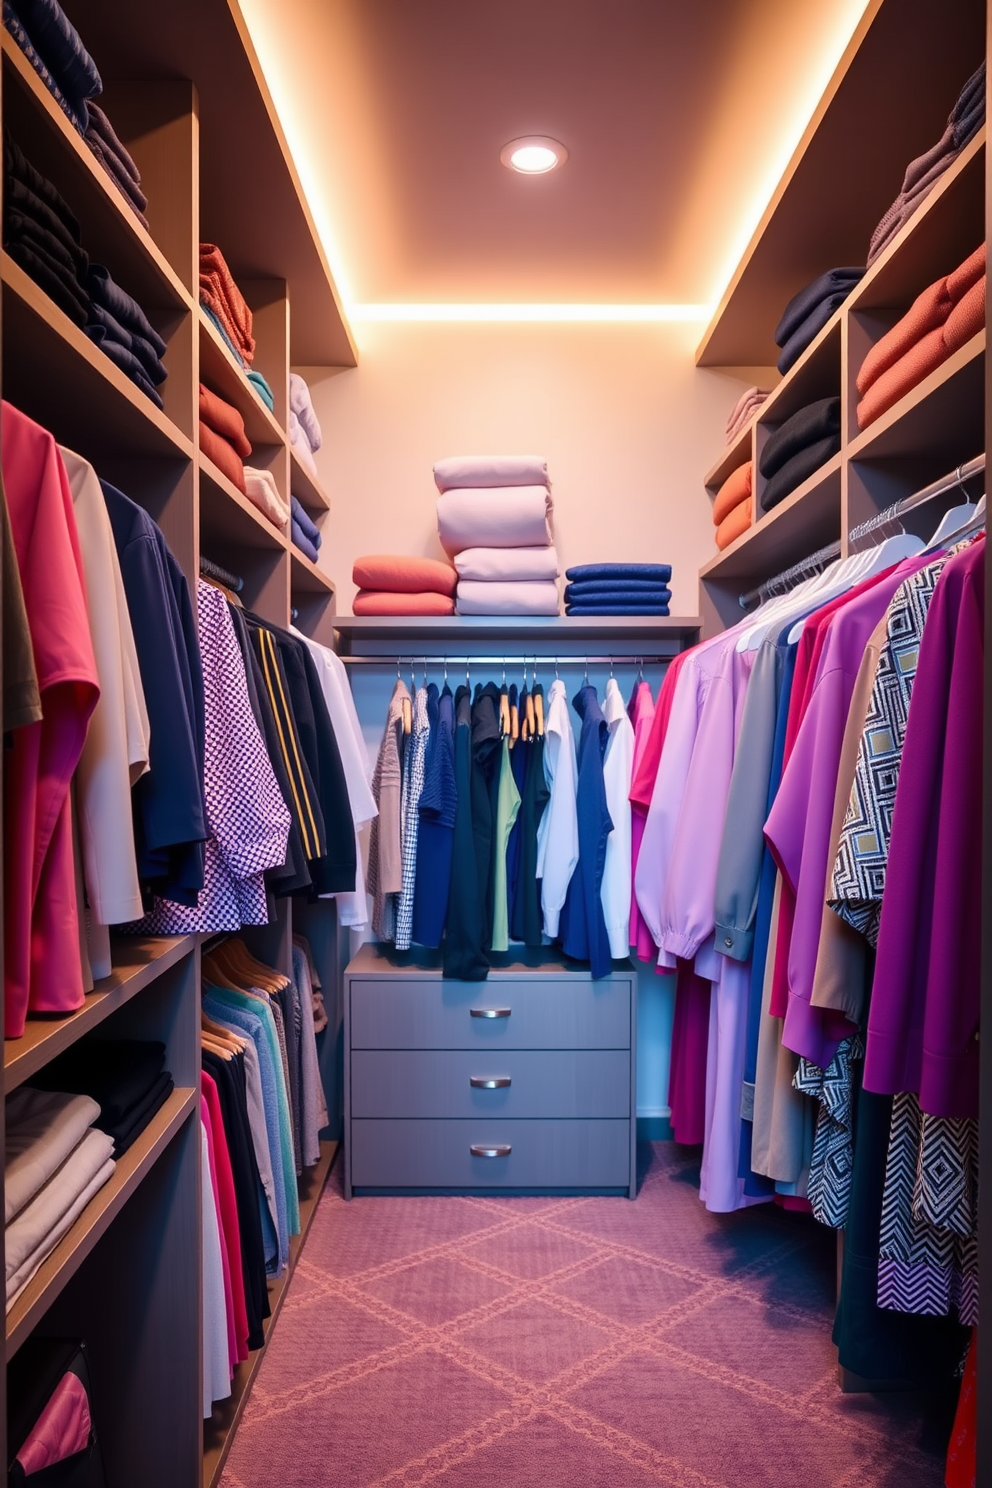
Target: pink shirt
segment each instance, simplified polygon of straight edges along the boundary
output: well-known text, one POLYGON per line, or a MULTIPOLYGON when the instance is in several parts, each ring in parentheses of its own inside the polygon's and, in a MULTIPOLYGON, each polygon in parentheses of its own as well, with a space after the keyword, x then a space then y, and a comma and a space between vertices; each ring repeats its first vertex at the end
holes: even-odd
POLYGON ((5 1037, 21 1037, 28 1012, 67 1013, 81 1006, 84 997, 72 838, 70 784, 84 745, 89 719, 100 694, 85 597, 85 583, 70 487, 62 459, 53 436, 5 401, 2 406, 2 474, 31 633, 44 718, 14 731, 4 762, 4 940, 5 1037))
MULTIPOLYGON (((647 682, 638 682, 627 709, 634 732, 634 749, 632 771, 631 804, 631 878, 632 887, 648 808, 633 800, 633 781, 637 779, 638 768, 647 746, 656 710, 650 687, 647 682)), ((648 960, 653 958, 654 945, 640 912, 632 888, 629 927, 629 944, 634 947, 640 959, 648 960)))

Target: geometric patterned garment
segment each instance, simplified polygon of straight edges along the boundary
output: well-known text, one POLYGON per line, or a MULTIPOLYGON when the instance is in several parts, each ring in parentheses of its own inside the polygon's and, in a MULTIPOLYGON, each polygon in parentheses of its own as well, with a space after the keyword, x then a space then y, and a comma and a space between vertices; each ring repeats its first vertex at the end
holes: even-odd
POLYGON ((839 1230, 846 1227, 849 1211, 853 1168, 852 1097, 852 1062, 864 1060, 864 1043, 859 1032, 841 1042, 826 1072, 802 1057, 793 1083, 795 1089, 820 1101, 816 1124, 806 1193, 814 1216, 821 1224, 839 1230))
POLYGON ((886 639, 880 650, 873 688, 859 747, 854 780, 829 889, 828 905, 874 947, 877 942, 893 814, 911 693, 918 664, 919 648, 927 612, 941 571, 948 557, 945 553, 905 581, 893 597, 888 611, 886 639))
POLYGON ((269 921, 263 871, 284 864, 291 820, 249 700, 244 662, 225 597, 215 588, 200 579, 197 594, 197 627, 203 667, 205 712, 204 792, 209 835, 205 847, 204 882, 197 908, 187 908, 157 897, 151 913, 126 929, 149 935, 231 932, 246 924, 265 924, 269 921))
POLYGON ((916 1094, 902 1093, 894 1098, 882 1209, 877 1301, 880 1306, 904 1312, 944 1315, 957 1310, 962 1325, 978 1326, 978 1248, 977 1243, 978 1121, 935 1117, 922 1112, 916 1094))
POLYGON ((425 778, 425 762, 430 730, 426 687, 416 689, 413 710, 412 734, 407 736, 401 789, 402 867, 402 887, 396 910, 395 946, 397 950, 409 949, 412 942, 412 926, 416 879, 417 844, 419 833, 419 805, 425 778))

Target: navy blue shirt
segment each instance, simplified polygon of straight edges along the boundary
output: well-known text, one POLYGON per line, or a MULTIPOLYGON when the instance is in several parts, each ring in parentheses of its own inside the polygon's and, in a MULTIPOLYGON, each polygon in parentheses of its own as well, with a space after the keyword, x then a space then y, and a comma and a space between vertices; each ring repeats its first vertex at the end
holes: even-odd
POLYGON ((603 766, 608 737, 608 729, 594 687, 586 683, 573 700, 573 705, 582 722, 578 751, 577 804, 579 851, 578 863, 569 885, 561 917, 562 948, 567 956, 589 961, 594 978, 608 976, 612 968, 609 940, 601 897, 607 842, 613 827, 607 804, 603 766))
POLYGON ((447 684, 439 697, 437 686, 431 682, 427 690, 430 733, 425 763, 425 780, 420 800, 412 938, 419 944, 433 948, 440 946, 444 931, 450 886, 457 802, 454 754, 454 697, 447 684))

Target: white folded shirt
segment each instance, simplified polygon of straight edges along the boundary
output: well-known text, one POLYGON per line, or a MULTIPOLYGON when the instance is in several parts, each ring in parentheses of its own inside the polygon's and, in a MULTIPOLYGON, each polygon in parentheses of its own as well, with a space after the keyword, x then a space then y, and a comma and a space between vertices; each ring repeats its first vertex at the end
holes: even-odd
POLYGON ((482 547, 469 548, 454 556, 454 564, 460 579, 489 582, 496 581, 524 581, 528 582, 555 581, 560 575, 558 556, 554 545, 535 548, 504 548, 482 547))
POLYGON ((459 580, 456 593, 456 613, 462 615, 505 615, 554 616, 559 614, 558 586, 554 581, 534 582, 486 582, 459 580))
POLYGON ((14 1218, 42 1188, 75 1148, 100 1114, 99 1104, 89 1096, 39 1090, 23 1085, 11 1094, 6 1103, 6 1130, 4 1176, 5 1200, 5 1224, 9 1225, 14 1218))
POLYGON ((68 1231, 92 1199, 113 1175, 116 1165, 112 1159, 108 1159, 53 1227, 25 1259, 17 1270, 6 1282, 6 1312, 10 1311, 16 1301, 43 1263, 68 1231))
POLYGON ((284 528, 288 524, 290 512, 289 504, 283 500, 278 490, 274 475, 268 470, 251 467, 246 465, 244 471, 246 493, 249 500, 277 527, 284 528))
POLYGON ((442 492, 461 487, 467 488, 542 485, 549 485, 546 460, 536 456, 483 456, 451 456, 434 464, 433 471, 438 490, 442 492))

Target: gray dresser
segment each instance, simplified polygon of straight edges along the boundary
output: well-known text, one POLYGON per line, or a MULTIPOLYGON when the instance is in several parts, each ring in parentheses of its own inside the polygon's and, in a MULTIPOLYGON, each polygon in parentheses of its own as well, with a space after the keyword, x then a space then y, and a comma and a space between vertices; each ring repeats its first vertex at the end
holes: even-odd
POLYGON ((400 1192, 609 1193, 636 1196, 635 1020, 637 980, 632 966, 621 964, 610 978, 593 982, 588 972, 539 952, 523 961, 505 957, 483 984, 443 980, 437 953, 397 955, 378 945, 365 945, 346 969, 344 1019, 345 1195, 400 1192))

